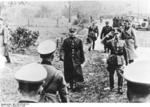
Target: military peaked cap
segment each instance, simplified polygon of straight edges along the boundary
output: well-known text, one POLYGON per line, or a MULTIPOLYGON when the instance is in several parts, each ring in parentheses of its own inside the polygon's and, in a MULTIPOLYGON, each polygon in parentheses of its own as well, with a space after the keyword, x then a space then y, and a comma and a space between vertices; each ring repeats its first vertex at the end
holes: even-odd
POLYGON ((37 49, 38 53, 39 53, 44 55, 53 53, 56 49, 56 43, 51 40, 44 40, 46 41, 41 42, 38 47, 37 49))
POLYGON ((141 61, 137 61, 132 63, 126 67, 125 71, 123 76, 124 76, 126 80, 131 82, 143 84, 150 84, 150 60, 139 60, 141 61))
POLYGON ((30 83, 39 83, 45 80, 47 76, 47 72, 45 68, 40 64, 36 63, 30 63, 32 64, 28 64, 24 66, 16 72, 15 77, 16 80, 21 82, 30 83))

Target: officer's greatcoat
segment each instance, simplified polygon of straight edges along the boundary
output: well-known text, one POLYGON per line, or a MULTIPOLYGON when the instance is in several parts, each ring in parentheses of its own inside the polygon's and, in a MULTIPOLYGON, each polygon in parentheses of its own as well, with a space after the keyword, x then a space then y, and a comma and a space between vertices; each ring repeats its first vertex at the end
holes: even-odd
POLYGON ((123 33, 122 31, 122 39, 124 39, 126 43, 126 47, 128 62, 130 60, 134 60, 136 58, 135 47, 136 43, 136 39, 135 34, 132 28, 131 27, 127 29, 124 29, 123 33))
POLYGON ((70 82, 74 80, 77 82, 82 82, 84 81, 82 71, 81 65, 84 61, 85 59, 83 49, 82 39, 81 41, 79 38, 75 37, 68 37, 70 38, 66 38, 63 43, 62 45, 61 52, 61 56, 63 52, 64 58, 64 74, 66 82, 70 82))
POLYGON ((5 27, 1 27, 0 30, 0 54, 4 56, 8 56, 9 54, 8 53, 8 49, 7 45, 8 41, 8 32, 6 28, 5 27))

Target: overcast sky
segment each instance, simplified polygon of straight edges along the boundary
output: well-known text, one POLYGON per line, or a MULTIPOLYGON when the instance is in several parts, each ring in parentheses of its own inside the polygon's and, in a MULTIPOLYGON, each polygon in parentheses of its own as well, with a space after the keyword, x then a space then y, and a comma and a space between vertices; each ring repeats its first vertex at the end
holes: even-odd
MULTIPOLYGON (((132 5, 133 8, 135 8, 135 11, 139 11, 141 13, 150 13, 150 0, 92 0, 95 1, 109 1, 114 2, 112 1, 117 1, 122 2, 120 1, 127 2, 132 5)), ((44 0, 47 1, 69 1, 67 0, 44 0)), ((69 0, 72 1, 93 1, 91 0, 69 0)), ((36 0, 30 0, 33 1, 38 1, 36 0)))

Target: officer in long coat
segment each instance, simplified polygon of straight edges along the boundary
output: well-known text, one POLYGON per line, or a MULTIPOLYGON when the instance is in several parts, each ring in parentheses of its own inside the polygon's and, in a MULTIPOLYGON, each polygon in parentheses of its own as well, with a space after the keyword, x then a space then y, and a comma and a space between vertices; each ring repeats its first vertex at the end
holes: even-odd
MULTIPOLYGON (((109 26, 109 22, 107 21, 105 22, 106 26, 103 27, 101 33, 101 37, 99 38, 104 39, 107 34, 113 29, 111 28, 113 27, 109 26)), ((104 51, 107 52, 108 46, 107 48, 106 41, 102 42, 104 43, 104 51)))
POLYGON ((133 30, 131 26, 130 28, 130 23, 127 19, 125 22, 125 26, 122 32, 121 38, 124 40, 125 40, 126 45, 127 59, 128 63, 132 63, 136 57, 135 50, 137 48, 136 37, 134 30, 133 30))
POLYGON ((108 42, 110 42, 110 48, 111 52, 108 59, 107 60, 107 65, 108 63, 107 69, 109 72, 110 88, 112 91, 114 88, 114 75, 115 71, 116 71, 118 78, 118 93, 121 94, 123 93, 123 89, 122 91, 123 85, 123 79, 121 75, 123 74, 123 69, 125 64, 127 65, 127 63, 125 63, 126 61, 125 62, 126 58, 125 43, 125 41, 120 39, 120 35, 116 33, 113 33, 112 37, 113 36, 114 38, 108 42))
POLYGON ((51 40, 48 40, 41 42, 38 47, 37 49, 39 54, 40 54, 40 56, 42 60, 41 64, 43 65, 47 72, 47 76, 48 75, 46 79, 44 84, 43 85, 43 91, 41 93, 41 102, 49 102, 51 103, 66 102, 64 103, 69 102, 68 95, 68 93, 65 79, 64 78, 63 72, 59 70, 56 69, 52 64, 53 59, 54 57, 54 53, 56 49, 56 43, 51 40))
POLYGON ((39 92, 40 88, 41 88, 43 83, 47 76, 47 73, 45 69, 41 64, 36 63, 33 63, 25 65, 15 73, 15 79, 17 80, 18 84, 18 90, 20 93, 20 98, 19 103, 36 103, 40 102, 41 96, 40 98, 39 92))
POLYGON ((64 60, 64 74, 66 82, 70 84, 70 87, 73 91, 76 87, 76 82, 82 82, 84 81, 81 65, 85 60, 83 48, 83 44, 81 39, 80 39, 75 36, 76 32, 76 29, 72 28, 70 28, 69 30, 70 34, 69 32, 69 37, 65 39, 62 45, 60 55, 60 59, 63 60, 64 60))

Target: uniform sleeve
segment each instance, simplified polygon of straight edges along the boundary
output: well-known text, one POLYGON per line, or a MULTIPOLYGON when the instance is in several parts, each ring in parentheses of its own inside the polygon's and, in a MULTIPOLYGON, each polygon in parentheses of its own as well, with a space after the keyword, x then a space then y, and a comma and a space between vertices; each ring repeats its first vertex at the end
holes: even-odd
POLYGON ((80 42, 80 49, 81 59, 81 63, 84 63, 85 59, 84 53, 82 39, 80 42))
POLYGON ((91 30, 91 27, 89 27, 88 30, 88 36, 91 30))
POLYGON ((100 36, 101 40, 103 38, 104 28, 103 26, 101 33, 101 38, 100 36))
POLYGON ((88 35, 90 33, 91 29, 91 27, 89 27, 88 30, 88 35))
POLYGON ((128 60, 127 57, 128 59, 127 55, 127 51, 125 47, 127 46, 125 46, 126 44, 124 42, 123 52, 124 50, 123 54, 124 53, 123 55, 125 60, 126 65, 128 65, 128 60))
POLYGON ((131 33, 133 37, 134 41, 134 44, 137 45, 136 41, 136 37, 135 32, 132 28, 131 30, 131 33))
POLYGON ((65 44, 65 40, 64 40, 60 50, 60 60, 64 60, 64 55, 65 53, 64 54, 65 50, 65 46, 66 48, 65 44))
POLYGON ((113 29, 110 25, 110 31, 113 29))
POLYGON ((99 30, 97 25, 97 38, 99 35, 99 30))
POLYGON ((64 77, 62 73, 60 73, 59 76, 59 93, 61 101, 62 102, 69 102, 68 93, 67 87, 66 84, 64 77))
POLYGON ((8 42, 8 37, 9 35, 7 27, 6 29, 5 27, 3 31, 4 37, 4 44, 7 44, 8 42))

